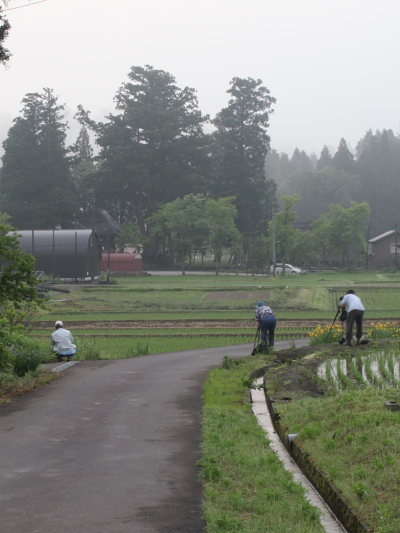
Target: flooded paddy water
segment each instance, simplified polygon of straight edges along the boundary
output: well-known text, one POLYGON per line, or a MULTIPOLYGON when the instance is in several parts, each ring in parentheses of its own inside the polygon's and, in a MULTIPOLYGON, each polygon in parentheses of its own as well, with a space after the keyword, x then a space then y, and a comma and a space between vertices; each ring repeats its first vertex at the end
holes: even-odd
POLYGON ((321 364, 318 369, 318 377, 326 382, 331 387, 336 390, 365 387, 390 388, 400 388, 400 352, 392 349, 388 350, 382 349, 371 351, 365 354, 350 354, 341 357, 330 359, 321 364))

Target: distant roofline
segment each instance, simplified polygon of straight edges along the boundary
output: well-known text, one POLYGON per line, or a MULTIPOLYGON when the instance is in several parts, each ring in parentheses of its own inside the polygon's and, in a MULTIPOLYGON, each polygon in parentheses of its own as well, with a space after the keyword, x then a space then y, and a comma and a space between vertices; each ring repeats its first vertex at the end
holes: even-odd
POLYGON ((385 238, 391 235, 396 234, 397 230, 390 230, 386 232, 373 238, 368 240, 369 244, 370 243, 376 242, 385 238))

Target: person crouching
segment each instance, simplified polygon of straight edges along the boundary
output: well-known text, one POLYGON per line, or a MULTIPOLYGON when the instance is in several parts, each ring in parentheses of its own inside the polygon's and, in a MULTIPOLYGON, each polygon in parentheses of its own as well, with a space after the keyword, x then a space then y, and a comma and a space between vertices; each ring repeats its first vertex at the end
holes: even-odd
POLYGON ((258 322, 261 332, 261 339, 264 350, 264 353, 268 353, 268 348, 273 347, 274 345, 274 335, 277 322, 275 315, 273 311, 264 301, 257 302, 256 311, 256 319, 258 322))
POLYGON ((62 361, 64 357, 69 361, 77 352, 76 345, 72 342, 74 341, 72 333, 67 329, 65 329, 62 321, 59 320, 55 322, 55 326, 56 330, 51 334, 51 341, 52 349, 56 356, 58 361, 62 361))

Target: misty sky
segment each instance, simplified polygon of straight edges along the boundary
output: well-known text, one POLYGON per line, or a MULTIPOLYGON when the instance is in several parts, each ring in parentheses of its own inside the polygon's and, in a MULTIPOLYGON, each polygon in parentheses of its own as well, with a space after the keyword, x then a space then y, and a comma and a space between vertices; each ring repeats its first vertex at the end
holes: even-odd
POLYGON ((227 105, 229 82, 234 76, 260 78, 277 100, 269 131, 273 148, 291 154, 295 147, 319 154, 326 143, 333 152, 343 136, 352 150, 368 129, 392 129, 397 135, 400 131, 399 0, 177 0, 48 0, 34 4, 34 0, 9 0, 6 14, 12 26, 6 45, 13 55, 6 67, 0 66, 0 144, 4 141, 13 118, 19 114, 22 99, 27 92, 39 92, 45 87, 52 88, 67 108, 67 117, 71 124, 71 143, 78 130, 72 123, 78 103, 91 111, 94 119, 103 120, 105 115, 114 110, 113 98, 121 83, 126 81, 130 67, 148 65, 171 72, 179 87, 189 86, 196 89, 201 111, 212 117, 227 105), (28 7, 13 9, 26 3, 28 7))

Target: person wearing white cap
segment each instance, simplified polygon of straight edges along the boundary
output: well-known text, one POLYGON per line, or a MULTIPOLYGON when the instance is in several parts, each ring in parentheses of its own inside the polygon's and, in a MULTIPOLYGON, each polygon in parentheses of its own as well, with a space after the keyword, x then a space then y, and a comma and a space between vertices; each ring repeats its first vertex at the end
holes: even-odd
POLYGON ((64 328, 63 322, 61 320, 57 320, 55 323, 56 330, 51 334, 51 339, 52 349, 55 353, 58 361, 62 361, 63 357, 66 357, 68 361, 76 354, 77 350, 73 337, 72 333, 68 330, 64 328))

